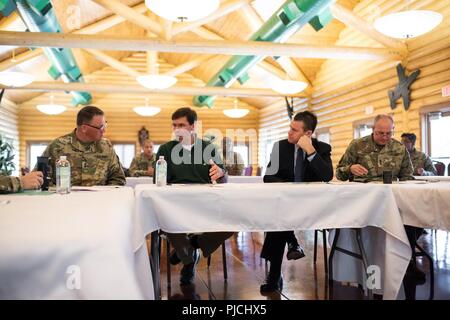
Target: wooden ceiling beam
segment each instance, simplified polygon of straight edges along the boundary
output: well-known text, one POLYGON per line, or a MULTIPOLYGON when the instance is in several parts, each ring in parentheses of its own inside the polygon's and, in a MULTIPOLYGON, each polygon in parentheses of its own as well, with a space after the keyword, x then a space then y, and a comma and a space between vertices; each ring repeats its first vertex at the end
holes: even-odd
POLYGON ((221 4, 219 8, 213 13, 207 17, 194 22, 180 23, 176 23, 173 27, 173 35, 175 35, 186 32, 190 31, 210 22, 218 19, 229 14, 254 1, 255 0, 231 0, 221 4))
POLYGON ((331 7, 331 11, 334 17, 346 25, 351 27, 359 31, 374 40, 388 48, 392 48, 399 51, 403 55, 407 54, 407 49, 406 44, 398 40, 393 39, 386 36, 380 33, 370 24, 362 18, 352 12, 352 11, 337 3, 334 3, 331 7))
POLYGON ((87 35, 52 33, 8 32, 0 32, 1 45, 14 45, 32 47, 83 48, 106 50, 141 51, 147 51, 152 50, 160 52, 194 53, 205 54, 244 55, 273 56, 285 56, 301 58, 335 59, 356 60, 402 60, 402 55, 398 50, 387 48, 372 48, 337 46, 319 46, 253 41, 242 42, 238 41, 213 41, 209 40, 189 41, 166 41, 150 39, 146 37, 113 36, 109 35, 87 35))
MULTIPOLYGON (((96 34, 111 28, 127 20, 121 16, 115 15, 108 17, 84 27, 70 33, 77 34, 96 34)), ((32 51, 28 51, 15 56, 16 61, 12 61, 9 59, 0 62, 0 71, 3 71, 19 65, 27 61, 39 56, 43 54, 43 51, 40 47, 32 51)), ((132 7, 132 9, 139 13, 144 13, 148 10, 144 3, 132 7)), ((20 19, 17 14, 16 19, 20 19)))
MULTIPOLYGON (((56 82, 34 82, 21 88, 5 86, 0 84, 0 89, 15 90, 23 90, 43 92, 64 91, 100 92, 105 93, 140 93, 164 95, 181 95, 185 96, 200 95, 243 97, 283 97, 285 96, 269 89, 247 88, 234 88, 212 87, 177 87, 177 86, 161 90, 156 90, 148 89, 139 85, 108 84, 106 83, 84 83, 74 82, 70 83, 56 82)), ((304 94, 296 94, 292 97, 304 97, 304 94)))
POLYGON ((117 15, 121 16, 128 20, 157 35, 163 37, 164 34, 163 29, 160 24, 151 19, 143 14, 137 12, 127 5, 122 3, 117 0, 91 0, 103 7, 111 11, 117 15))
POLYGON ((90 54, 96 59, 101 62, 115 69, 135 78, 143 74, 141 74, 141 73, 132 68, 131 68, 122 62, 110 56, 99 50, 93 49, 83 49, 90 54))
MULTIPOLYGON (((312 93, 312 85, 310 81, 303 72, 291 58, 287 57, 280 57, 277 62, 287 74, 291 79, 305 82, 309 85, 306 90, 307 93, 312 93)), ((264 22, 254 8, 254 7, 249 4, 241 9, 248 21, 249 24, 253 32, 255 32, 262 26, 264 22)), ((286 74, 282 76, 278 76, 282 79, 286 78, 286 74)))

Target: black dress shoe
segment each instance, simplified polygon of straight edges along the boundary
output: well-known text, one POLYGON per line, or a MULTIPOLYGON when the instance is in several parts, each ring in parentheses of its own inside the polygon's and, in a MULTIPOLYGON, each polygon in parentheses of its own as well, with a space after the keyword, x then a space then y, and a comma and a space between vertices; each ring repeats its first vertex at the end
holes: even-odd
POLYGON ((300 245, 296 244, 288 244, 288 250, 286 255, 288 260, 296 260, 305 257, 305 255, 303 249, 300 245))
POLYGON ((173 249, 170 254, 169 261, 171 265, 176 265, 180 263, 181 261, 176 252, 175 249, 173 249))
POLYGON ((279 278, 273 277, 269 272, 269 274, 266 278, 265 282, 260 286, 260 292, 262 293, 266 293, 278 291, 282 291, 283 285, 283 280, 282 276, 277 277, 279 278))

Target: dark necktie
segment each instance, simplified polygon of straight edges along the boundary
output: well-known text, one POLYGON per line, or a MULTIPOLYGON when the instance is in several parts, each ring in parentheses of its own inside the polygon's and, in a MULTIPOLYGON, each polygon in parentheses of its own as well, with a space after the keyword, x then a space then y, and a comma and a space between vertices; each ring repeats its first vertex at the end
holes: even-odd
POLYGON ((303 174, 304 166, 303 151, 300 147, 297 152, 296 162, 295 169, 295 176, 294 181, 297 182, 303 182, 303 174))

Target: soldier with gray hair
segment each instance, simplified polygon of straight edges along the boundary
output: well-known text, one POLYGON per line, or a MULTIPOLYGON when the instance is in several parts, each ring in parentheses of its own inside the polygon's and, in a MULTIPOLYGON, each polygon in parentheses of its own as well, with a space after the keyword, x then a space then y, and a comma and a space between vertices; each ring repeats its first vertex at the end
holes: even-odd
POLYGON ((368 136, 353 140, 340 160, 336 170, 336 177, 340 180, 352 180, 361 182, 378 181, 382 181, 383 171, 392 171, 392 175, 394 179, 405 180, 413 179, 413 170, 409 154, 404 145, 392 138, 394 127, 394 122, 392 117, 388 115, 377 115, 374 121, 373 133, 368 136))
MULTIPOLYGON (((405 146, 398 141, 392 138, 394 127, 394 121, 392 117, 388 115, 377 115, 374 121, 373 133, 368 136, 353 140, 340 160, 336 170, 336 177, 340 180, 350 180, 361 182, 382 181, 383 171, 392 171, 392 177, 401 180, 408 180, 413 179, 413 169, 409 154, 405 146)), ((414 294, 412 294, 416 284, 425 283, 425 274, 417 268, 413 258, 408 267, 404 280, 405 291, 407 299, 414 299, 414 294)), ((413 251, 416 242, 423 229, 405 225, 405 230, 412 249, 413 251)))
MULTIPOLYGON (((50 162, 53 172, 56 172, 56 163, 60 156, 66 156, 71 166, 71 184, 78 186, 109 185, 125 185, 126 182, 124 172, 117 156, 110 141, 104 138, 103 135, 107 125, 103 111, 95 106, 85 106, 77 113, 77 128, 70 133, 60 137, 51 142, 44 152, 42 156, 46 157, 50 157, 50 162)), ((52 183, 55 184, 55 176, 53 176, 52 183)))

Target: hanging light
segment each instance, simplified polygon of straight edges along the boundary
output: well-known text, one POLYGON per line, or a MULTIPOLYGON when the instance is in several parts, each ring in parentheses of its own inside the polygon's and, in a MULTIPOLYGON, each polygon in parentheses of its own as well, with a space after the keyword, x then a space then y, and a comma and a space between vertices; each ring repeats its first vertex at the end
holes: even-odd
POLYGON ((148 74, 146 75, 138 76, 136 79, 140 84, 146 88, 151 89, 156 89, 160 90, 168 88, 172 86, 177 82, 177 78, 172 76, 162 75, 159 74, 159 65, 157 62, 158 57, 158 53, 154 51, 147 52, 148 66, 147 64, 148 74))
POLYGON ((177 78, 175 77, 156 74, 152 74, 148 75, 138 76, 136 79, 141 85, 149 89, 159 89, 159 90, 168 88, 172 86, 177 82, 177 78))
POLYGON ((298 93, 304 90, 308 85, 307 83, 302 81, 286 80, 279 79, 279 80, 274 81, 271 86, 273 90, 281 94, 287 95, 294 94, 298 93))
POLYGON ((22 87, 27 85, 33 82, 34 81, 34 77, 33 75, 22 72, 0 72, 0 83, 6 86, 15 87, 22 87))
POLYGON ((150 0, 146 0, 145 3, 148 8, 157 15, 165 19, 178 22, 189 22, 201 19, 216 11, 219 6, 219 0, 150 0))
POLYGON ((52 94, 50 97, 50 102, 49 104, 45 104, 37 105, 36 108, 41 112, 48 115, 57 115, 63 113, 66 109, 67 108, 63 105, 53 104, 54 97, 52 94))
POLYGON ((386 15, 375 20, 374 27, 378 32, 393 38, 406 39, 416 37, 424 34, 432 30, 441 23, 443 18, 441 14, 437 12, 426 10, 410 10, 406 11, 398 12, 386 15))
POLYGON ((135 107, 133 109, 138 115, 146 117, 150 117, 155 115, 159 113, 161 110, 161 108, 153 106, 149 106, 148 103, 148 98, 146 98, 145 101, 145 106, 141 106, 135 107))
POLYGON ((227 109, 223 110, 223 112, 227 117, 234 118, 241 118, 245 116, 249 113, 249 111, 248 109, 240 108, 237 107, 238 102, 236 98, 234 100, 234 107, 231 109, 227 109))

